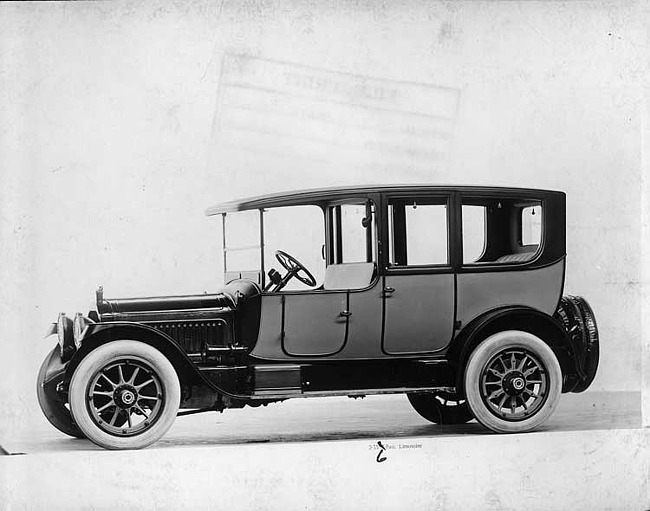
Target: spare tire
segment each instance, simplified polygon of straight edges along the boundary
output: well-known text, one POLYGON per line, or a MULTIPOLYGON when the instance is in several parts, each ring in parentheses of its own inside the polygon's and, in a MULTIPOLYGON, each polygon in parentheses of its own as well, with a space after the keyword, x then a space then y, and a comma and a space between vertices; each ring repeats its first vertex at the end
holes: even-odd
POLYGON ((578 381, 571 391, 577 393, 583 392, 590 386, 594 379, 597 371, 599 360, 599 337, 597 325, 593 311, 588 303, 583 297, 567 295, 562 297, 555 313, 554 317, 560 321, 571 338, 578 371, 578 381))

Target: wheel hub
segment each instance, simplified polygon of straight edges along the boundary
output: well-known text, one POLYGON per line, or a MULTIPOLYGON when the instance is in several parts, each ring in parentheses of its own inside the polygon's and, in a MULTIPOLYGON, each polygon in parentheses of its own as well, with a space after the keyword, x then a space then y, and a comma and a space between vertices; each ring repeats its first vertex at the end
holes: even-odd
POLYGON ((503 381, 503 386, 504 390, 508 395, 512 396, 516 396, 521 395, 525 388, 526 384, 526 379, 522 372, 516 371, 511 371, 504 376, 503 381))
POLYGON ((124 385, 117 388, 114 392, 113 398, 117 406, 124 409, 127 409, 133 406, 137 400, 138 396, 138 391, 133 387, 129 385, 124 385))

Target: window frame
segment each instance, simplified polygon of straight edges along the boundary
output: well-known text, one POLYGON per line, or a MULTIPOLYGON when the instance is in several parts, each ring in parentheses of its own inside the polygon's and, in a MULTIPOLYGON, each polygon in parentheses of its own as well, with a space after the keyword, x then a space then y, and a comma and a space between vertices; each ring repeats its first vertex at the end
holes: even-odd
POLYGON ((538 246, 538 251, 542 244, 544 227, 544 212, 543 201, 539 200, 538 199, 537 204, 530 205, 532 204, 518 206, 519 213, 518 237, 517 241, 520 248, 533 247, 538 246), (526 244, 523 243, 523 220, 524 210, 531 208, 535 208, 537 207, 541 208, 539 214, 541 215, 540 230, 540 238, 538 243, 534 243, 526 244))
MULTIPOLYGON (((363 288, 339 289, 323 289, 322 285, 317 288, 293 290, 284 289, 278 292, 268 291, 263 291, 263 295, 276 296, 319 294, 339 294, 364 292, 374 287, 380 279, 381 269, 382 246, 380 242, 380 233, 383 222, 381 207, 381 195, 374 194, 352 195, 332 200, 305 201, 289 205, 293 206, 306 205, 316 206, 322 210, 325 233, 324 255, 325 269, 332 264, 336 264, 336 240, 337 232, 334 215, 330 213, 334 207, 347 204, 354 204, 369 203, 371 207, 374 206, 373 218, 374 226, 369 229, 371 238, 374 230, 374 245, 371 252, 374 256, 375 271, 372 280, 368 286, 363 288)), ((260 208, 265 212, 278 206, 260 208)), ((369 247, 366 242, 366 251, 369 247)))
POLYGON ((321 205, 324 211, 326 224, 325 257, 326 267, 333 264, 342 264, 346 262, 343 259, 344 252, 343 241, 343 224, 342 220, 341 207, 348 205, 353 206, 355 205, 360 206, 365 203, 366 211, 366 215, 370 214, 371 224, 366 230, 366 238, 365 243, 366 261, 352 261, 355 262, 367 262, 378 263, 379 258, 378 256, 379 252, 378 241, 379 237, 378 220, 378 202, 372 197, 352 197, 342 200, 321 205))
POLYGON ((475 265, 485 264, 477 262, 484 257, 488 246, 488 221, 489 217, 488 212, 488 208, 486 205, 478 204, 463 204, 461 199, 460 204, 460 216, 461 238, 461 248, 460 253, 461 259, 460 261, 462 266, 475 265), (483 208, 483 245, 479 256, 473 261, 469 262, 465 262, 465 248, 464 227, 463 220, 464 222, 463 206, 472 207, 479 207, 483 208))
MULTIPOLYGON (((458 249, 459 262, 458 267, 458 273, 474 273, 508 271, 527 270, 531 267, 538 267, 539 260, 545 252, 547 197, 541 194, 522 195, 506 193, 502 195, 489 192, 485 193, 477 192, 467 193, 459 192, 458 197, 458 249), (529 206, 531 202, 535 202, 537 206, 541 206, 542 222, 540 238, 540 242, 529 260, 521 262, 502 262, 492 261, 463 263, 464 253, 462 223, 462 206, 465 200, 468 205, 477 205, 473 202, 488 201, 513 201, 513 206, 517 211, 518 222, 515 243, 519 248, 532 247, 536 245, 521 245, 522 232, 521 213, 523 208, 529 206)), ((481 257, 485 255, 489 242, 488 238, 490 231, 489 221, 490 217, 486 209, 485 234, 485 244, 483 253, 481 257)))
POLYGON ((381 267, 385 275, 433 274, 438 273, 453 273, 458 266, 458 235, 460 231, 457 227, 458 223, 458 215, 457 210, 458 192, 439 192, 425 193, 414 191, 415 192, 389 193, 382 196, 380 246, 381 251, 380 255, 381 267), (391 266, 390 262, 391 246, 390 248, 389 225, 393 220, 389 213, 389 204, 397 200, 413 200, 417 203, 424 205, 442 205, 446 206, 447 217, 446 221, 447 249, 447 263, 442 263, 419 265, 411 265, 391 266))

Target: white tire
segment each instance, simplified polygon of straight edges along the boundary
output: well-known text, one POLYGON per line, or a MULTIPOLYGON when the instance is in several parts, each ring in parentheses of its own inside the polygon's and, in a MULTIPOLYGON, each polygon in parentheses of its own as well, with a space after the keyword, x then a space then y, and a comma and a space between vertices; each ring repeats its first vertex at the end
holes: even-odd
POLYGON ((180 386, 177 374, 169 360, 155 348, 141 342, 129 340, 119 340, 102 345, 91 352, 80 362, 72 377, 69 390, 69 402, 74 421, 88 439, 100 446, 109 449, 140 449, 154 443, 166 433, 174 421, 180 404, 180 386))
POLYGON ((559 401, 562 385, 562 374, 557 358, 549 346, 536 336, 527 332, 513 330, 496 333, 480 343, 472 353, 466 366, 464 382, 467 401, 476 419, 487 428, 498 433, 517 433, 531 431, 545 422, 554 411, 559 401))

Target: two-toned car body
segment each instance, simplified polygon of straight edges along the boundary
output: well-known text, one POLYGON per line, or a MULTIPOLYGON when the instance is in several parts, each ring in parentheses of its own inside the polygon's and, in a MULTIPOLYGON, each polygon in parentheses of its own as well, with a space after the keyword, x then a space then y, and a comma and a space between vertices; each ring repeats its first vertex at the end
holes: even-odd
POLYGON ((226 203, 207 209, 207 215, 221 217, 225 286, 216 294, 106 300, 101 289, 96 294, 96 308, 87 315, 61 316, 55 329, 60 343, 45 361, 38 378, 39 399, 45 414, 58 429, 109 448, 138 448, 151 444, 165 433, 181 408, 192 412, 261 405, 290 398, 405 393, 417 412, 434 423, 460 423, 475 419, 496 432, 523 432, 539 427, 553 411, 562 392, 582 392, 592 383, 598 364, 598 334, 593 313, 583 298, 563 296, 566 238, 564 192, 518 188, 409 185, 322 189, 270 195, 226 203))

